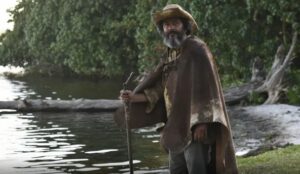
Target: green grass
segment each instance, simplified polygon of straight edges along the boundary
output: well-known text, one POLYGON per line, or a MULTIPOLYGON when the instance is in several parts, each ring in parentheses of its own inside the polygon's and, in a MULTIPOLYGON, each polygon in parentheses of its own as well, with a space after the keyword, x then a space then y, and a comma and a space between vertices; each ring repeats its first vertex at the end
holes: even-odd
POLYGON ((296 145, 294 146, 290 146, 288 147, 275 150, 266 152, 257 156, 249 157, 246 158, 238 157, 237 162, 238 160, 238 164, 239 172, 241 174, 300 174, 300 145, 296 145))

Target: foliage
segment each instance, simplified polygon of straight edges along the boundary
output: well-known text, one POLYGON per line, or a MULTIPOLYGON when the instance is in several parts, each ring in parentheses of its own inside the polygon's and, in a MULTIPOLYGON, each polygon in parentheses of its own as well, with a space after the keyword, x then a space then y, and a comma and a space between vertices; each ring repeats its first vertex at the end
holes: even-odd
POLYGON ((137 56, 135 51, 131 51, 137 49, 133 35, 135 22, 128 19, 126 13, 132 8, 134 1, 117 1, 119 0, 105 1, 101 0, 95 1, 89 1, 79 0, 75 1, 69 0, 62 1, 58 0, 51 0, 47 1, 39 0, 23 0, 10 12, 15 23, 14 30, 6 33, 1 36, 1 64, 5 65, 9 64, 18 66, 22 66, 31 68, 46 69, 50 71, 57 71, 60 69, 64 69, 75 72, 79 74, 98 74, 104 76, 112 76, 120 73, 135 66, 137 56))
POLYGON ((263 96, 256 92, 251 92, 248 98, 249 101, 248 101, 250 105, 253 104, 251 105, 256 104, 260 104, 264 103, 264 102, 266 99, 267 98, 263 96))
POLYGON ((291 104, 298 105, 300 104, 300 85, 299 87, 300 82, 300 78, 299 73, 300 75, 300 70, 296 70, 294 71, 289 73, 288 76, 289 89, 286 93, 287 101, 288 102, 291 104))
POLYGON ((192 0, 145 0, 141 1, 133 0, 125 0, 121 1, 115 0, 108 1, 100 0, 89 1, 79 0, 75 1, 69 0, 21 0, 17 6, 10 12, 15 25, 14 29, 3 34, 0 39, 0 64, 5 65, 13 65, 24 66, 30 69, 35 68, 47 71, 72 72, 77 74, 96 75, 111 77, 118 75, 124 75, 133 70, 146 71, 153 68, 166 50, 151 20, 151 14, 160 9, 168 3, 177 3, 192 13, 199 27, 199 31, 194 33, 207 42, 217 61, 223 84, 228 87, 233 83, 237 84, 249 79, 250 73, 250 65, 254 57, 259 56, 263 59, 265 64, 270 66, 277 47, 282 43, 288 47, 291 41, 292 33, 300 30, 299 19, 300 4, 290 0, 279 0, 275 1, 267 0, 192 0))

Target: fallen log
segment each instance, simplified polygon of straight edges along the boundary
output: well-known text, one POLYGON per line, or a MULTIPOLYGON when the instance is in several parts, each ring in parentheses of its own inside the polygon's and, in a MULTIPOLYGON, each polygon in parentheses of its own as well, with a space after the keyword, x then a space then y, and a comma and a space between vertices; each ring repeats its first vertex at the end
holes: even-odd
POLYGON ((262 84, 262 81, 251 81, 249 82, 244 84, 237 87, 233 87, 225 90, 224 92, 224 96, 226 104, 228 105, 232 105, 239 104, 242 100, 247 98, 253 91, 262 84))
POLYGON ((106 99, 92 100, 88 99, 66 100, 46 100, 36 99, 38 100, 30 99, 24 99, 26 100, 6 101, 0 101, 0 109, 9 109, 26 112, 45 111, 99 111, 113 111, 117 108, 121 106, 122 106, 122 102, 119 100, 110 100, 106 99))
MULTIPOLYGON (((88 112, 114 111, 118 108, 122 106, 123 104, 121 100, 113 99, 87 99, 65 100, 53 100, 33 99, 24 99, 26 100, 4 101, 0 101, 0 110, 3 109, 7 110, 7 109, 15 111, 24 112, 53 111, 90 111, 88 112)), ((235 100, 232 97, 232 92, 228 95, 225 94, 225 100, 227 104, 235 100)), ((235 91, 239 93, 239 90, 235 91)))

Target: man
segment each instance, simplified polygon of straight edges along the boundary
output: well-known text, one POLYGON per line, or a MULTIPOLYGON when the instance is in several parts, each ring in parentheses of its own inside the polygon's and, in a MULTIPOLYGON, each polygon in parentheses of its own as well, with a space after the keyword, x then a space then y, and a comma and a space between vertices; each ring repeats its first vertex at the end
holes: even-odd
MULTIPOLYGON (((130 127, 135 128, 163 122, 165 125, 161 129, 161 144, 169 152, 169 166, 171 174, 200 174, 223 173, 234 174, 238 173, 236 165, 230 127, 219 79, 212 55, 204 42, 190 34, 198 28, 196 23, 192 16, 180 6, 176 4, 169 4, 161 10, 153 15, 153 19, 156 26, 163 39, 164 44, 168 47, 168 53, 166 59, 160 63, 154 72, 147 76, 143 82, 137 86, 134 91, 120 91, 120 98, 131 103, 130 127)), ((116 119, 119 124, 125 119, 120 121, 121 114, 123 117, 122 109, 119 109, 116 114, 116 119)))

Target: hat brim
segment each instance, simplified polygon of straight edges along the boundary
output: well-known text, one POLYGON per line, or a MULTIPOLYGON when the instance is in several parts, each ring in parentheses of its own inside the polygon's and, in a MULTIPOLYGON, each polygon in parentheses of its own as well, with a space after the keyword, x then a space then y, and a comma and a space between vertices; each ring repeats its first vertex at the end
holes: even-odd
POLYGON ((197 23, 196 22, 192 16, 187 12, 178 8, 171 8, 173 9, 168 9, 161 11, 159 11, 153 14, 153 20, 156 26, 157 26, 163 21, 170 18, 174 18, 178 17, 179 18, 183 18, 188 20, 192 22, 192 30, 194 31, 198 29, 197 23))

